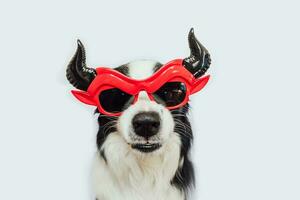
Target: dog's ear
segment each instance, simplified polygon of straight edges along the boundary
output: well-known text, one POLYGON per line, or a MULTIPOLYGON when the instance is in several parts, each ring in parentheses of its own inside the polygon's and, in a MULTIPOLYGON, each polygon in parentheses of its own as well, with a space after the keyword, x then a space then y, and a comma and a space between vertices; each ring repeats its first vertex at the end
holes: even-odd
POLYGON ((96 70, 91 68, 86 67, 86 63, 85 50, 83 45, 79 39, 77 42, 77 50, 75 54, 71 60, 67 68, 66 73, 67 78, 69 81, 75 88, 86 91, 90 84, 92 82, 96 75, 96 70))
POLYGON ((192 29, 191 27, 190 33, 189 31, 188 39, 190 50, 190 56, 186 58, 183 60, 183 64, 194 76, 196 78, 200 77, 205 74, 205 73, 208 69, 211 63, 210 55, 207 49, 199 42, 195 36, 193 27, 192 29))

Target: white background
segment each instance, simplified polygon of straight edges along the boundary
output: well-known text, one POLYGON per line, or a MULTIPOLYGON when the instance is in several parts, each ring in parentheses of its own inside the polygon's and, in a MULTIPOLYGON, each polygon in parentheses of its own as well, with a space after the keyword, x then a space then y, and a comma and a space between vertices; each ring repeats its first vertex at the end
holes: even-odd
POLYGON ((65 79, 65 69, 76 48, 76 39, 80 38, 87 48, 87 63, 93 67, 104 65, 113 67, 136 59, 145 58, 158 60, 164 63, 172 59, 185 57, 189 54, 187 35, 190 27, 194 27, 197 38, 211 51, 212 63, 209 73, 213 77, 204 90, 192 98, 192 111, 191 116, 195 138, 193 149, 193 157, 197 174, 197 185, 193 199, 208 200, 300 200, 300 194, 300 105, 300 72, 299 51, 300 47, 299 8, 299 1, 256 0, 246 1, 237 0, 221 1, 214 0, 198 1, 137 1, 32 1, 0 1, 0 92, 0 200, 7 200, 79 200, 92 199, 89 182, 91 161, 96 149, 95 140, 97 129, 96 116, 92 114, 94 109, 77 102, 70 94, 71 87, 65 79))

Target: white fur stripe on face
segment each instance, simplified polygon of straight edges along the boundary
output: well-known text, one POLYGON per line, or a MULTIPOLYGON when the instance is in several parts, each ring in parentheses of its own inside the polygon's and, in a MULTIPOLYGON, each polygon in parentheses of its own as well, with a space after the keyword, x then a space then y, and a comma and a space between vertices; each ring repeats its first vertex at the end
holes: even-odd
POLYGON ((139 91, 138 97, 138 101, 142 100, 146 101, 150 101, 150 99, 147 93, 148 92, 142 91, 140 93, 139 91))
MULTIPOLYGON (((135 79, 145 79, 149 77, 154 73, 154 69, 157 64, 157 62, 156 61, 148 60, 137 60, 139 61, 134 61, 127 64, 127 66, 129 70, 129 76, 135 79)), ((138 95, 138 100, 150 101, 150 99, 148 95, 145 91, 141 91, 138 95)))
POLYGON ((127 66, 129 70, 129 76, 135 79, 144 79, 149 77, 154 73, 154 69, 157 63, 156 61, 148 60, 138 60, 140 61, 136 61, 128 63, 127 66))

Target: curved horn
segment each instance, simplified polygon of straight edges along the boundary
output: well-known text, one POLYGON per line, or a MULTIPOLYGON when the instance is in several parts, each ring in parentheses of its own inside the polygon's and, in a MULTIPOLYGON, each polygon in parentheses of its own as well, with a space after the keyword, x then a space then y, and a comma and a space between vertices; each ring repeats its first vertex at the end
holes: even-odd
POLYGON ((71 60, 67 68, 66 73, 67 78, 72 85, 78 89, 86 91, 88 87, 95 77, 96 75, 96 70, 91 68, 86 67, 86 63, 85 50, 83 45, 80 40, 77 40, 77 44, 78 44, 76 53, 75 54, 71 60))
POLYGON ((208 69, 211 63, 210 55, 206 48, 198 41, 194 34, 194 30, 192 27, 189 33, 188 38, 190 50, 190 56, 184 59, 183 61, 183 65, 197 78, 202 76, 208 69))

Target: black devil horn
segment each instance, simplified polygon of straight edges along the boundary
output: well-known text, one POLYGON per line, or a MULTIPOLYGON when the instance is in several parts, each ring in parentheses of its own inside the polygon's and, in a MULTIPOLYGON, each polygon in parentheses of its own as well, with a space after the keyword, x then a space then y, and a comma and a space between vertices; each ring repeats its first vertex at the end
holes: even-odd
POLYGON ((188 38, 190 50, 190 56, 184 59, 183 61, 183 65, 197 78, 202 76, 208 69, 211 63, 210 55, 206 48, 199 42, 195 36, 193 27, 190 31, 188 37, 188 38))
POLYGON ((86 63, 85 50, 83 45, 80 40, 77 40, 77 44, 78 44, 76 53, 75 54, 69 64, 67 68, 66 73, 67 78, 72 85, 78 89, 86 91, 88 87, 95 77, 96 75, 96 70, 91 68, 86 67, 86 63))

